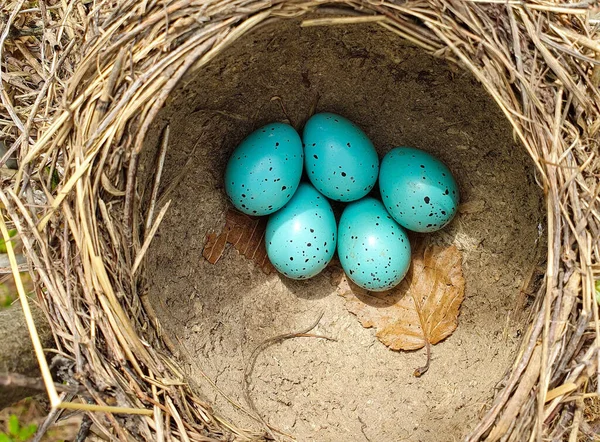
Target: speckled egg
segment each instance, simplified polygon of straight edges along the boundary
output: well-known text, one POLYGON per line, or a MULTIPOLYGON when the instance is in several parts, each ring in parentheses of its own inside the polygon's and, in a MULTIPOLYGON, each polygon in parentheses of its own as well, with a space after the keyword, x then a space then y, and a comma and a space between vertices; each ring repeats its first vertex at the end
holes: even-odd
POLYGON ((271 215, 267 223, 265 239, 267 253, 271 262, 280 273, 292 279, 307 279, 316 275, 324 269, 331 260, 336 249, 337 231, 336 222, 332 208, 327 199, 308 183, 301 183, 292 199, 279 211, 271 215))
POLYGON ((307 121, 303 133, 303 138, 305 149, 305 165, 308 177, 317 190, 327 197, 333 200, 347 202, 357 200, 368 194, 376 183, 379 169, 379 160, 373 144, 362 130, 352 122, 345 118, 332 113, 320 113, 314 115, 307 121))
POLYGON ((349 204, 342 213, 338 228, 338 255, 342 266, 347 276, 355 283, 361 287, 371 291, 383 291, 393 288, 404 278, 410 265, 411 251, 409 239, 404 229, 394 221, 380 201, 370 197, 367 197, 349 204))
POLYGON ((293 127, 287 124, 279 123, 271 123, 257 130, 244 139, 233 152, 227 164, 224 179, 226 192, 233 205, 240 211, 249 215, 255 215, 259 216, 271 214, 283 207, 292 197, 298 187, 303 169, 303 151, 300 137, 293 127))
POLYGON ((452 174, 446 165, 428 153, 418 149, 406 147, 399 147, 391 150, 382 161, 379 180, 379 185, 383 202, 388 211, 399 224, 410 230, 417 232, 432 232, 440 229, 447 225, 456 214, 459 201, 459 193, 458 186, 452 174))

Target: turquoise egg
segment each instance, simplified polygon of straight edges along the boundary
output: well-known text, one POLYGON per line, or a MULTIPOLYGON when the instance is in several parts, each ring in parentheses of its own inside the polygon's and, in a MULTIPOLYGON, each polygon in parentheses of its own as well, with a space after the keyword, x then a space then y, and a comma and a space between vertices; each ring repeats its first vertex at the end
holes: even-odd
POLYGON ((347 276, 355 283, 365 289, 372 291, 383 291, 393 288, 404 278, 410 266, 411 250, 409 239, 405 230, 393 220, 380 201, 370 197, 367 197, 349 204, 342 213, 338 228, 338 255, 342 266, 347 276))
POLYGON ((225 176, 225 190, 232 204, 240 211, 249 215, 255 215, 259 216, 271 214, 283 207, 293 196, 299 184, 303 168, 303 151, 300 137, 293 127, 287 124, 279 123, 272 123, 260 128, 245 138, 233 152, 226 167, 225 176))
POLYGON ((383 158, 380 171, 379 184, 382 200, 388 211, 399 224, 410 230, 417 232, 431 232, 441 229, 451 221, 457 212, 459 197, 458 185, 448 167, 439 160, 428 153, 418 149, 406 147, 399 147, 393 149, 383 158))
POLYGON ((270 216, 266 226, 265 240, 268 257, 275 268, 284 275, 293 279, 307 279, 316 275, 324 269, 332 259, 336 248, 337 230, 335 217, 329 201, 311 185, 307 183, 301 183, 291 200, 279 211, 270 216))
POLYGON ((332 113, 321 113, 313 115, 307 122, 303 132, 303 138, 305 149, 305 165, 308 177, 317 190, 327 197, 333 200, 347 202, 357 200, 368 194, 376 183, 379 169, 379 160, 373 144, 362 130, 348 119, 332 113))

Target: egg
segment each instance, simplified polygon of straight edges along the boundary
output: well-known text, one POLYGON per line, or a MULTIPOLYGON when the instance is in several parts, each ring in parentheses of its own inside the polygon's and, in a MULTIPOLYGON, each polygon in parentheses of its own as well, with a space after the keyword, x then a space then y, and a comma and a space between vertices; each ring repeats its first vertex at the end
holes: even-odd
POLYGON ((375 292, 389 290, 398 284, 405 276, 410 266, 411 250, 409 239, 405 230, 392 219, 381 202, 371 197, 366 197, 358 201, 350 203, 343 211, 338 228, 338 254, 340 262, 347 276, 356 284, 365 289, 375 292))
POLYGON ((447 225, 453 218, 457 211, 459 200, 459 193, 458 186, 450 170, 439 160, 423 150, 407 147, 399 147, 393 149, 385 155, 382 161, 379 179, 379 186, 383 202, 388 211, 399 224, 410 230, 417 232, 432 232, 440 229, 447 225))
POLYGON ((352 122, 345 118, 332 113, 321 113, 313 115, 307 122, 303 132, 303 138, 305 150, 305 165, 308 177, 317 190, 330 199, 345 202, 357 200, 368 194, 376 183, 379 169, 379 160, 373 144, 362 130, 352 122))
POLYGON ((316 275, 324 269, 331 260, 336 249, 337 231, 335 216, 329 201, 311 185, 307 183, 301 183, 291 200, 280 210, 269 217, 266 228, 265 239, 267 254, 274 267, 282 274, 293 279, 307 279, 316 275))
POLYGON ((294 128, 287 124, 281 123, 272 123, 258 129, 242 141, 232 153, 226 167, 224 180, 226 193, 233 205, 240 211, 249 215, 263 216, 273 213, 280 209, 291 199, 299 185, 303 169, 303 152, 302 143, 299 135, 294 128))

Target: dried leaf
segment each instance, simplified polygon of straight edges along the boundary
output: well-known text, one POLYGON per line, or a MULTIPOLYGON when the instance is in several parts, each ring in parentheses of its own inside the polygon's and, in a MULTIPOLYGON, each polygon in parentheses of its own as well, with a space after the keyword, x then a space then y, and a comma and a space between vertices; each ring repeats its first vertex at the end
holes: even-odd
POLYGON ((206 235, 206 240, 203 252, 203 255, 206 260, 212 264, 216 264, 224 252, 227 242, 227 236, 222 233, 218 235, 213 232, 206 235))
POLYGON ((233 245, 238 252, 247 258, 253 260, 261 269, 265 274, 269 274, 273 271, 273 267, 268 258, 264 242, 264 238, 267 220, 265 217, 257 218, 248 216, 232 209, 229 209, 226 215, 226 223, 221 233, 217 234, 212 232, 207 235, 203 253, 204 258, 212 264, 215 264, 222 256, 228 243, 233 245))
POLYGON ((394 350, 416 350, 441 341, 453 333, 457 326, 457 320, 464 295, 465 282, 462 272, 462 256, 455 246, 444 248, 438 246, 421 244, 416 247, 413 254, 411 267, 406 277, 399 286, 389 291, 380 293, 369 292, 358 287, 344 277, 338 288, 339 294, 345 298, 347 309, 357 316, 363 326, 367 328, 373 327, 377 330, 376 335, 380 341, 394 350))

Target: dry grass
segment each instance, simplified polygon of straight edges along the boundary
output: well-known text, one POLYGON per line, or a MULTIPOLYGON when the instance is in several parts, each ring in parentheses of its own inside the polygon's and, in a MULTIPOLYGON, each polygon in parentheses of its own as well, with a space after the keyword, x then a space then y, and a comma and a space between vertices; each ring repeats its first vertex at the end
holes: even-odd
MULTIPOLYGON (((18 154, 20 169, 16 175, 4 174, 0 197, 6 222, 20 233, 41 303, 52 321, 57 347, 72 375, 66 380, 84 387, 87 408, 126 407, 149 415, 129 416, 100 413, 89 414, 99 432, 116 439, 205 441, 227 439, 233 435, 248 440, 268 434, 252 434, 220 419, 194 393, 169 352, 177 349, 163 335, 146 297, 143 253, 157 220, 148 219, 136 187, 137 164, 145 134, 170 92, 185 74, 202 67, 243 34, 265 22, 300 17, 324 5, 322 1, 182 0, 30 1, 8 0, 2 8, 0 46, 0 138, 5 138, 10 151, 18 154)), ((533 160, 547 199, 548 241, 546 274, 520 351, 489 408, 467 440, 577 440, 580 427, 585 430, 584 401, 595 400, 588 380, 597 376, 600 340, 598 306, 594 299, 594 280, 600 277, 600 91, 600 47, 597 23, 589 20, 596 12, 588 1, 570 2, 503 0, 412 0, 405 3, 331 0, 338 14, 325 22, 308 22, 304 25, 347 25, 358 20, 376 23, 440 57, 456 62, 477 77, 513 125, 514 133, 533 160)), ((162 194, 151 195, 157 213, 167 206, 162 194)))

